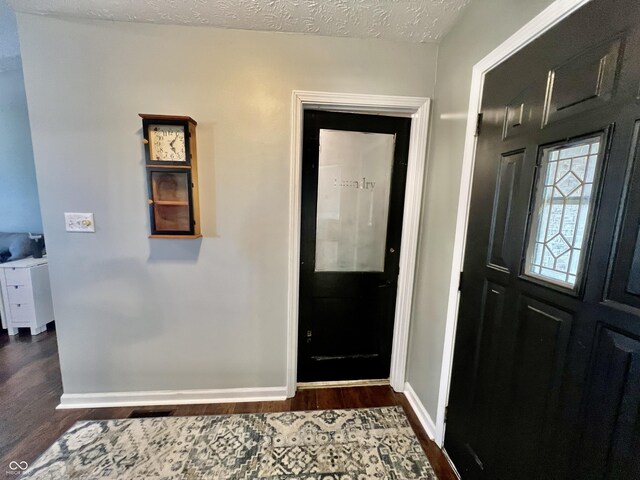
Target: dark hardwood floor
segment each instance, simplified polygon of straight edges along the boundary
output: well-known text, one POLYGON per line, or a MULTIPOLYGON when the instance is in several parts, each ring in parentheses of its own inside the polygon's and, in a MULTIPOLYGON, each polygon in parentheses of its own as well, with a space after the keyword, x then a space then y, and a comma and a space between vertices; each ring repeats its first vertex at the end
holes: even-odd
POLYGON ((298 391, 295 397, 283 401, 140 407, 56 410, 62 390, 55 330, 51 330, 33 337, 28 334, 21 334, 13 338, 8 337, 5 330, 1 330, 0 339, 0 478, 16 478, 8 468, 10 461, 21 461, 32 462, 72 425, 78 420, 126 418, 135 410, 168 411, 174 416, 230 414, 324 409, 359 408, 400 405, 405 410, 412 426, 439 478, 448 480, 456 478, 443 453, 425 433, 403 394, 395 393, 389 386, 335 388, 327 388, 298 391))

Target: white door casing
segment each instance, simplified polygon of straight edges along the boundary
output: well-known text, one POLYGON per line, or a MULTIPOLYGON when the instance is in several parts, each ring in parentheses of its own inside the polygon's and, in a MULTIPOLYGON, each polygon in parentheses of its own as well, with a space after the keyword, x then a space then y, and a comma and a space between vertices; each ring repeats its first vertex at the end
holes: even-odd
POLYGON ((287 397, 295 396, 297 380, 298 325, 301 210, 302 123, 304 109, 314 109, 400 116, 408 116, 412 118, 405 199, 404 205, 400 259, 400 268, 394 325, 390 378, 390 385, 397 391, 404 391, 410 320, 413 292, 423 187, 425 179, 427 142, 430 99, 422 97, 411 97, 300 91, 292 91, 292 127, 290 181, 289 263, 288 286, 287 377, 287 397))

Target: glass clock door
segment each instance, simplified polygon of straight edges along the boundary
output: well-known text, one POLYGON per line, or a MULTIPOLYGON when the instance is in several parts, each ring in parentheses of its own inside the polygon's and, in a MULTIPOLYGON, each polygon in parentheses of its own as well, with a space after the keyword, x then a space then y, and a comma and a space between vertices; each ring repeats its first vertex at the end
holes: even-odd
POLYGON ((152 194, 150 206, 152 210, 152 231, 157 234, 168 233, 191 233, 193 227, 189 185, 190 181, 190 172, 183 170, 176 171, 168 169, 159 169, 149 171, 150 190, 152 194))

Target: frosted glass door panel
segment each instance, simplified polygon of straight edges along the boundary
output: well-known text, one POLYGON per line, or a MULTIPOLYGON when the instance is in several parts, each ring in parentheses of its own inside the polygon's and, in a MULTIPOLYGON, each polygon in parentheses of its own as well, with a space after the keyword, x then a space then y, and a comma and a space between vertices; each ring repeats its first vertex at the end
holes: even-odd
POLYGON ((356 272, 382 272, 384 267, 391 178, 396 135, 320 129, 315 264, 315 271, 356 272))

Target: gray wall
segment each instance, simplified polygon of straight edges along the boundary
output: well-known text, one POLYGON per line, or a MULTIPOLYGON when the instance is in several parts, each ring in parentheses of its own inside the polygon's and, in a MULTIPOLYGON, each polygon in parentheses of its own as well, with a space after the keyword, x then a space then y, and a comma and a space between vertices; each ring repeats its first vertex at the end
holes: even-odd
POLYGON ((416 287, 411 326, 408 380, 435 422, 436 417, 444 341, 444 337, 458 198, 472 69, 475 64, 552 2, 548 0, 475 0, 465 9, 457 23, 443 39, 439 48, 437 78, 431 128, 427 180, 422 214, 416 287))
POLYGON ((0 59, 0 232, 23 232, 42 233, 42 228, 29 122, 22 69, 18 57, 0 59), (3 65, 10 65, 9 71, 3 71, 3 65))
POLYGON ((72 20, 18 15, 44 226, 47 238, 65 393, 285 386, 286 359, 287 289, 291 93, 292 89, 399 95, 433 96, 437 47, 433 45, 412 45, 376 40, 345 39, 187 27, 72 20), (198 121, 198 144, 203 240, 147 240, 148 223, 139 113, 189 114, 198 121), (71 234, 64 232, 64 211, 95 212, 96 234, 71 234))

